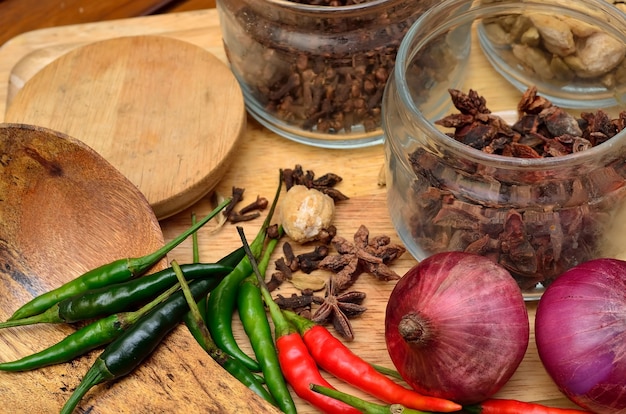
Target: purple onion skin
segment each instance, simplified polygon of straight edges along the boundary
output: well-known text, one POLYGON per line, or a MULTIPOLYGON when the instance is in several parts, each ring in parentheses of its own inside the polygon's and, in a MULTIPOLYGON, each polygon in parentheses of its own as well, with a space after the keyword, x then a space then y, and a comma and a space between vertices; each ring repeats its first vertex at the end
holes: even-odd
POLYGON ((588 261, 563 273, 544 292, 537 308, 535 327, 536 344, 540 358, 547 371, 558 387, 568 398, 581 407, 596 413, 609 414, 626 413, 626 261, 603 258, 588 261))
POLYGON ((493 396, 511 377, 523 359, 529 342, 529 321, 526 307, 520 288, 507 270, 485 257, 464 252, 449 252, 434 254, 413 267, 400 279, 392 292, 387 306, 385 318, 385 334, 388 351, 395 367, 409 385, 420 393, 453 400, 461 404, 474 404, 493 396), (412 320, 414 315, 425 324, 423 334, 418 340, 408 340, 405 329, 401 332, 402 321, 412 320))

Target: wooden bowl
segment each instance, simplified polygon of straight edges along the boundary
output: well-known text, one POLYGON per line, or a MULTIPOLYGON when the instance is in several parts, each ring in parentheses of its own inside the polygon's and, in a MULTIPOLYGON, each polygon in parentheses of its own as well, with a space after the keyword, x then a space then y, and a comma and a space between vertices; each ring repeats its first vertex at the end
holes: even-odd
MULTIPOLYGON (((81 142, 51 130, 19 124, 0 124, 0 319, 5 320, 20 306, 35 296, 56 287, 93 268, 120 258, 141 256, 157 249, 164 244, 164 239, 158 222, 148 202, 135 186, 96 152, 81 142)), ((36 371, 17 374, 1 373, 3 401, 6 407, 24 408, 24 412, 52 412, 58 409, 58 402, 49 397, 51 390, 47 388, 55 381, 58 390, 58 376, 36 371)), ((53 344, 73 330, 64 325, 39 325, 27 327, 0 330, 0 353, 3 361, 16 359, 53 344)), ((154 269, 162 268, 168 263, 163 259, 154 269)))

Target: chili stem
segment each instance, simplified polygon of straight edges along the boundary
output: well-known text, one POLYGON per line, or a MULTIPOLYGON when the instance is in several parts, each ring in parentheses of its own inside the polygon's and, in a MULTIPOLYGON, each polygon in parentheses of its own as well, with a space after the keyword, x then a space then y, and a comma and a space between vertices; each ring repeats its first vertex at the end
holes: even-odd
POLYGON ((429 412, 410 409, 398 404, 382 405, 372 403, 361 399, 355 396, 333 389, 315 384, 311 384, 310 387, 313 391, 338 400, 358 409, 364 414, 433 414, 429 412))
POLYGON ((159 249, 148 255, 139 258, 129 259, 129 268, 135 273, 141 273, 146 271, 154 264, 190 236, 195 233, 209 221, 225 208, 229 203, 231 199, 226 199, 206 216, 199 221, 198 221, 182 233, 159 249))
POLYGON ((170 263, 175 272, 184 295, 187 301, 192 316, 194 321, 198 326, 204 342, 208 343, 212 342, 210 335, 207 329, 199 309, 195 301, 187 283, 185 279, 181 269, 177 262, 174 260, 170 263))
POLYGON ((211 219, 227 206, 231 199, 227 199, 201 220, 172 240, 154 252, 138 258, 130 258, 120 259, 93 269, 57 288, 37 296, 14 312, 9 320, 25 318, 42 312, 64 299, 85 291, 91 289, 125 281, 144 273, 168 253, 203 226, 211 219))
POLYGON ((162 303, 166 300, 174 293, 180 289, 181 285, 178 283, 176 284, 159 295, 147 304, 143 306, 137 311, 122 313, 127 324, 134 324, 145 315, 152 310, 157 306, 162 303))
MULTIPOLYGON (((275 336, 278 337, 289 334, 291 331, 290 324, 284 316, 279 306, 275 303, 259 270, 257 262, 251 250, 242 227, 238 226, 237 229, 254 273, 258 281, 261 292, 275 327, 275 336)), ((278 229, 282 234, 282 226, 278 229)))
MULTIPOLYGON (((218 347, 241 362, 252 371, 260 371, 260 367, 257 361, 242 351, 233 334, 232 321, 236 308, 237 292, 242 281, 252 273, 252 267, 243 247, 244 256, 234 269, 218 286, 211 294, 208 299, 206 308, 211 317, 206 321, 209 331, 218 347)), ((251 245, 251 249, 255 258, 262 253, 266 235, 279 199, 283 181, 279 179, 275 195, 267 216, 251 245)))
POLYGON ((371 365, 375 370, 384 375, 386 375, 397 380, 404 381, 404 379, 399 373, 399 372, 393 369, 389 368, 376 364, 371 363, 371 365))
POLYGON ((104 361, 98 358, 97 358, 92 366, 85 375, 77 387, 65 403, 60 412, 60 414, 71 414, 88 391, 96 385, 108 380, 110 378, 107 374, 108 369, 104 361))
MULTIPOLYGON (((193 263, 200 263, 200 258, 198 236, 197 232, 192 235, 192 259, 193 263)), ((204 325, 206 326, 207 310, 207 295, 198 302, 198 307, 204 325)), ((194 326, 198 328, 197 332, 191 329, 190 331, 194 337, 203 335, 200 331, 200 326, 192 322, 194 326)), ((195 212, 192 212, 191 217, 191 221, 192 225, 196 223, 197 219, 195 212)), ((193 318, 192 312, 191 311, 185 315, 185 323, 189 319, 193 318)), ((188 327, 189 330, 189 324, 186 323, 188 327)))
MULTIPOLYGON (((199 263, 200 260, 199 253, 198 235, 196 231, 192 235, 192 257, 193 263, 199 263)), ((195 212, 192 212, 191 219, 192 225, 196 225, 197 219, 195 212)))

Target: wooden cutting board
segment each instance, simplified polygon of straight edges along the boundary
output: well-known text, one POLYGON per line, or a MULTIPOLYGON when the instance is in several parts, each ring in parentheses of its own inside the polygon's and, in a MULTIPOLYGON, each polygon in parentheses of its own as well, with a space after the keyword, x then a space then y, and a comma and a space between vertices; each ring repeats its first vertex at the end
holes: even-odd
MULTIPOLYGON (((336 224, 342 236, 350 239, 360 224, 366 224, 372 235, 388 234, 395 243, 399 241, 387 211, 385 187, 378 185, 380 168, 384 162, 383 148, 379 146, 344 151, 309 147, 281 138, 249 118, 235 158, 215 190, 218 194, 229 195, 233 185, 245 188, 245 204, 258 196, 272 197, 276 189, 278 168, 287 168, 299 163, 318 174, 333 172, 344 178, 338 189, 351 198, 337 207, 336 224)), ((159 413, 171 412, 256 413, 277 412, 268 405, 261 407, 252 393, 241 389, 241 385, 204 356, 183 328, 174 333, 136 375, 92 394, 84 408, 95 414, 110 414, 122 412, 159 413)), ((119 36, 158 34, 190 42, 199 46, 226 62, 217 10, 211 10, 162 15, 116 21, 46 29, 18 36, 0 48, 0 79, 7 79, 7 85, 0 85, 0 118, 24 84, 44 67, 64 53, 91 43, 119 36)), ((356 353, 371 362, 391 367, 384 339, 384 311, 394 283, 378 283, 366 275, 358 280, 354 288, 367 293, 365 304, 368 309, 362 316, 353 320, 356 339, 347 345, 356 353)), ((541 365, 534 342, 534 334, 531 329, 531 342, 525 357, 515 375, 496 396, 536 402, 562 407, 575 407, 558 390, 541 365)), ((217 260, 241 241, 235 227, 227 224, 217 231, 203 231, 199 233, 200 253, 202 260, 217 260)), ((78 382, 83 372, 81 363, 78 370, 73 364, 49 372, 53 379, 38 397, 64 399, 78 382)), ((167 241, 190 224, 191 212, 201 216, 211 210, 211 201, 206 197, 187 209, 160 222, 167 241)), ((505 95, 511 87, 497 78, 484 63, 468 69, 467 75, 476 79, 478 87, 494 88, 505 95)), ((192 245, 188 241, 175 249, 169 257, 183 263, 192 259, 192 245)), ((245 352, 251 353, 251 348, 236 314, 233 321, 236 336, 245 352)), ((373 401, 370 397, 329 375, 324 374, 331 383, 340 389, 373 401)), ((406 253, 395 263, 394 270, 401 274, 417 263, 406 253)), ((319 414, 318 410, 294 395, 299 414, 319 414)), ((249 238, 255 234, 261 224, 259 219, 242 224, 249 238)), ((534 326, 535 302, 528 304, 530 324, 534 326)), ((295 290, 286 284, 277 293, 288 295, 295 290)), ((20 393, 23 399, 32 398, 32 393, 20 393)), ((273 260, 281 256, 282 252, 279 245, 273 260)), ((298 252, 311 251, 310 246, 302 246, 298 252)), ((0 397, 4 379, 0 374, 0 397)), ((22 406, 8 405, 13 409, 22 406)))
POLYGON ((219 181, 229 165, 246 122, 242 93, 236 80, 226 65, 206 50, 188 42, 161 36, 125 36, 84 45, 58 57, 29 79, 13 99, 5 117, 6 121, 44 126, 80 139, 107 159, 143 192, 159 219, 170 216, 189 206, 211 191, 219 181))

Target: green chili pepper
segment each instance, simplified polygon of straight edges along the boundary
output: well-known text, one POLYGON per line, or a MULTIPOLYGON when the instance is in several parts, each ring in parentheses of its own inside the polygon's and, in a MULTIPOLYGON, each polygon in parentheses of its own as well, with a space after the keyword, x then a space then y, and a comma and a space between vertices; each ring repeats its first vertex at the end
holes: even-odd
MULTIPOLYGON (((193 307, 185 316, 185 323, 189 330, 200 345, 215 361, 234 377, 264 399, 275 405, 275 402, 269 392, 263 387, 264 381, 263 377, 253 373, 240 363, 217 347, 206 327, 206 321, 208 316, 206 313, 206 303, 207 297, 205 296, 196 307, 199 315, 194 317, 193 307)), ((235 267, 246 255, 244 247, 241 247, 219 261, 235 267)), ((200 262, 197 234, 194 234, 192 238, 193 254, 193 262, 200 262)), ((195 215, 192 213, 192 223, 195 222, 195 215)))
MULTIPOLYGON (((258 363, 240 349, 233 335, 232 322, 232 317, 236 307, 237 291, 241 282, 252 273, 252 268, 248 257, 244 257, 234 270, 222 280, 218 286, 210 293, 207 303, 207 313, 211 315, 207 320, 207 325, 212 337, 220 349, 239 360, 249 369, 253 371, 259 371, 260 367, 258 363)), ((258 234, 250 245, 250 249, 256 258, 261 254, 265 240, 266 231, 270 223, 278 200, 282 185, 282 180, 280 180, 274 199, 267 216, 258 234)))
MULTIPOLYGON (((255 275, 249 275, 241 284, 238 295, 238 310, 244 329, 247 334, 264 376, 267 387, 276 401, 279 408, 285 413, 291 413, 295 414, 297 410, 281 370, 270 326, 267 317, 260 289, 255 275)), ((264 274, 269 256, 258 263, 260 270, 264 274)))
POLYGON ((64 299, 85 291, 125 281, 133 278, 146 272, 169 252, 181 243, 188 237, 195 232, 226 207, 231 200, 227 199, 222 203, 207 216, 159 249, 152 253, 138 258, 130 258, 120 259, 93 269, 57 288, 36 297, 15 311, 9 320, 22 319, 42 312, 64 299))
POLYGON ((185 316, 185 323, 198 342, 213 359, 228 372, 262 398, 274 405, 277 405, 271 394, 266 390, 253 373, 246 368, 239 362, 218 348, 212 339, 197 305, 193 299, 182 271, 177 263, 173 262, 172 266, 175 270, 190 309, 185 316))
MULTIPOLYGON (((130 373, 140 365, 142 361, 152 353, 170 331, 175 328, 189 309, 183 292, 179 291, 142 318, 111 343, 105 349, 97 358, 78 386, 62 408, 61 414, 70 414, 81 400, 84 395, 94 386, 103 382, 118 379, 130 373)), ((207 294, 218 282, 214 279, 200 279, 192 282, 190 286, 193 296, 197 299, 207 294)))
POLYGON ((274 301, 257 266, 256 260, 252 255, 242 228, 236 227, 239 233, 247 255, 250 259, 254 273, 257 278, 263 299, 267 307, 274 326, 275 334, 275 343, 281 368, 286 380, 290 384, 297 395, 325 413, 346 414, 359 414, 357 410, 339 401, 321 396, 312 392, 307 384, 313 383, 331 386, 321 374, 316 364, 305 345, 299 333, 293 330, 279 307, 274 301))
POLYGON ((177 282, 174 286, 167 290, 137 311, 113 314, 93 322, 71 334, 56 344, 41 351, 15 361, 0 363, 0 371, 24 371, 36 369, 51 365, 67 362, 92 350, 108 344, 118 337, 138 320, 180 288, 177 282))
MULTIPOLYGON (((173 269, 169 267, 158 272, 124 282, 86 291, 60 301, 42 313, 25 318, 9 320, 0 324, 0 328, 19 326, 40 323, 71 323, 96 318, 129 310, 138 305, 142 304, 177 283, 176 275, 173 269)), ((187 279, 194 279, 208 277, 222 277, 232 271, 232 267, 214 263, 183 264, 183 270, 187 279)))

